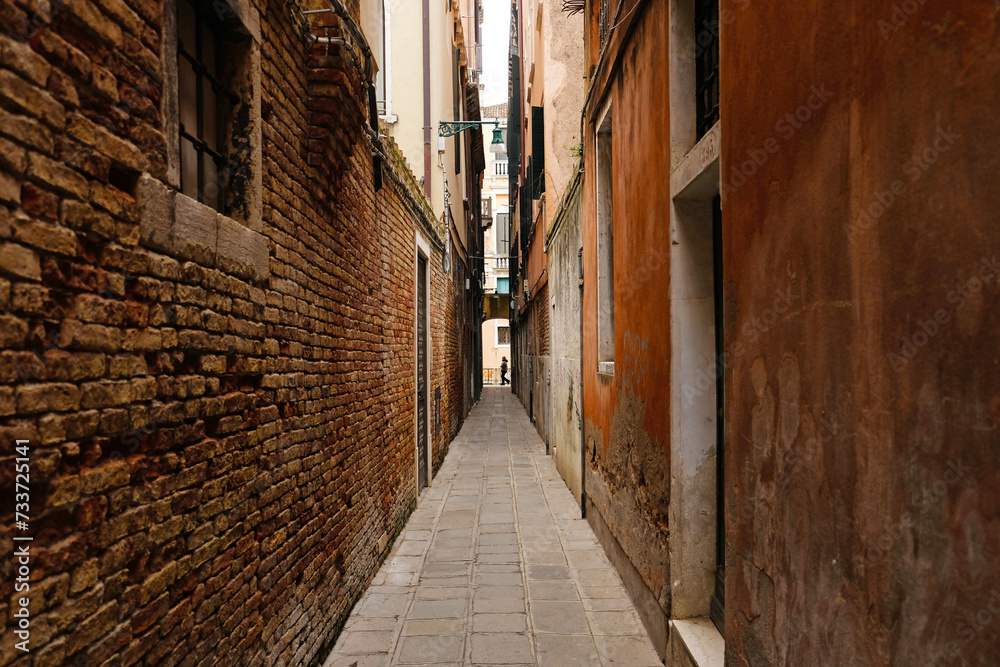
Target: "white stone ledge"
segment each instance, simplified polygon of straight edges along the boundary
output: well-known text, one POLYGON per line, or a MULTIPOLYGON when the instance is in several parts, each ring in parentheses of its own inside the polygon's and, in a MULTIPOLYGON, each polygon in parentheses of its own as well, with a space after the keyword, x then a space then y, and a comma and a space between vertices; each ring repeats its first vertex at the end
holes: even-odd
POLYGON ((697 667, 723 667, 725 659, 725 642, 721 634, 715 626, 709 619, 701 618, 670 620, 671 634, 671 643, 677 642, 674 646, 674 650, 681 649, 685 650, 697 667))
POLYGON ((708 172, 714 173, 715 177, 714 183, 706 183, 710 187, 718 188, 718 168, 720 157, 721 133, 721 125, 717 123, 701 139, 671 172, 670 177, 672 198, 682 193, 692 196, 700 196, 704 193, 696 192, 684 193, 699 177, 708 172))

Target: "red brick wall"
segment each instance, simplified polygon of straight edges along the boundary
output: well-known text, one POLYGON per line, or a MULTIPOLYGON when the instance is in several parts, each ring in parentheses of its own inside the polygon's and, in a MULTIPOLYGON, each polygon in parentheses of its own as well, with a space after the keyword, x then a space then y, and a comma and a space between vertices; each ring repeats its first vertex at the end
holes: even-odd
POLYGON ((110 184, 123 169, 144 170, 163 180, 167 163, 160 50, 162 11, 159 3, 81 0, 68 3, 2 0, 0 7, 0 259, 0 603, 4 624, 0 664, 15 662, 11 572, 14 438, 28 438, 31 448, 31 656, 36 664, 234 664, 306 664, 320 660, 414 505, 415 232, 431 242, 433 390, 442 387, 442 432, 433 442, 438 461, 462 419, 462 403, 453 399, 452 292, 441 269, 441 230, 414 194, 420 191, 398 159, 385 162, 385 188, 375 193, 357 73, 334 58, 309 56, 284 3, 257 3, 262 31, 263 232, 268 248, 267 278, 256 281, 140 245, 140 209, 132 193, 110 184))

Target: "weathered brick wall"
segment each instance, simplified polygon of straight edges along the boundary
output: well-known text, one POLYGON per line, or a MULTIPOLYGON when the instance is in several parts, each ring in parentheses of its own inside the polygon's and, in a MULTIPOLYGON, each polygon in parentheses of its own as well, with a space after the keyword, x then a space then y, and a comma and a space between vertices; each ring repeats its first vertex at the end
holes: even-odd
POLYGON ((169 147, 164 113, 163 6, 158 2, 2 0, 0 6, 0 436, 0 616, 4 622, 0 664, 306 664, 320 660, 414 505, 415 231, 431 244, 433 370, 431 392, 442 387, 442 430, 433 445, 439 461, 464 413, 449 391, 457 372, 451 354, 453 291, 441 268, 442 230, 419 200, 419 190, 400 159, 386 161, 384 188, 376 193, 357 72, 334 56, 308 52, 284 2, 259 2, 264 264, 252 270, 225 261, 221 240, 216 254, 189 255, 181 237, 147 244, 136 183, 166 181, 169 147), (31 656, 14 650, 12 558, 14 438, 31 441, 31 656))

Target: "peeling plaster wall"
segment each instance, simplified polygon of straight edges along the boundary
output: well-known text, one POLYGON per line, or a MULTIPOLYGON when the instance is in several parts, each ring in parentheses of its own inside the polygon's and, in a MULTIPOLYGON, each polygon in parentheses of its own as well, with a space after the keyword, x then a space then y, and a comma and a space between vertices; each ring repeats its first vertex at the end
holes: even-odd
MULTIPOLYGON (((669 265, 659 258, 669 255, 669 150, 668 62, 669 52, 664 30, 668 16, 667 0, 654 0, 642 9, 628 43, 615 55, 616 42, 605 58, 618 64, 611 70, 607 85, 591 92, 595 100, 585 117, 583 211, 582 229, 585 279, 583 299, 583 362, 586 459, 586 491, 589 499, 588 518, 594 526, 605 523, 615 543, 603 544, 611 555, 620 547, 629 562, 613 561, 628 582, 631 567, 640 573, 642 589, 628 588, 652 634, 656 635, 670 609, 667 517, 670 483, 670 374, 669 265), (604 99, 613 105, 613 150, 615 305, 614 375, 598 374, 597 319, 598 308, 595 138, 597 117, 604 106, 604 99), (659 604, 652 610, 642 602, 651 595, 659 604)), ((590 42, 587 53, 592 54, 597 45, 590 42)), ((656 646, 665 651, 665 636, 656 646)))
POLYGON ((727 665, 990 665, 1000 663, 1000 376, 1000 287, 997 282, 1000 135, 996 131, 996 82, 1000 77, 996 3, 979 0, 956 3, 791 2, 749 3, 722 0, 737 19, 722 26, 722 81, 722 113, 722 159, 727 331, 733 362, 727 374, 727 570, 726 613, 727 665), (769 140, 775 141, 760 167, 748 163, 769 140), (791 307, 780 306, 780 293, 791 294, 791 307))
POLYGON ((581 499, 582 482, 581 437, 580 318, 581 293, 579 283, 580 213, 580 192, 578 187, 561 218, 557 221, 553 235, 548 241, 551 305, 552 374, 549 424, 550 446, 557 468, 579 503, 581 499))

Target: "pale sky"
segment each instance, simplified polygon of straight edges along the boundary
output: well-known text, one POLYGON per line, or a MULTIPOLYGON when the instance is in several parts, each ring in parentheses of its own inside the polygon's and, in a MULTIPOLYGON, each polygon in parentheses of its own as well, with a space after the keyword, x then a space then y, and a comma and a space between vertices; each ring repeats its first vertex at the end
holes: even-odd
POLYGON ((481 106, 484 107, 507 102, 509 41, 510 27, 510 0, 483 0, 484 22, 482 27, 483 49, 483 67, 482 80, 485 85, 485 90, 481 91, 481 106))

